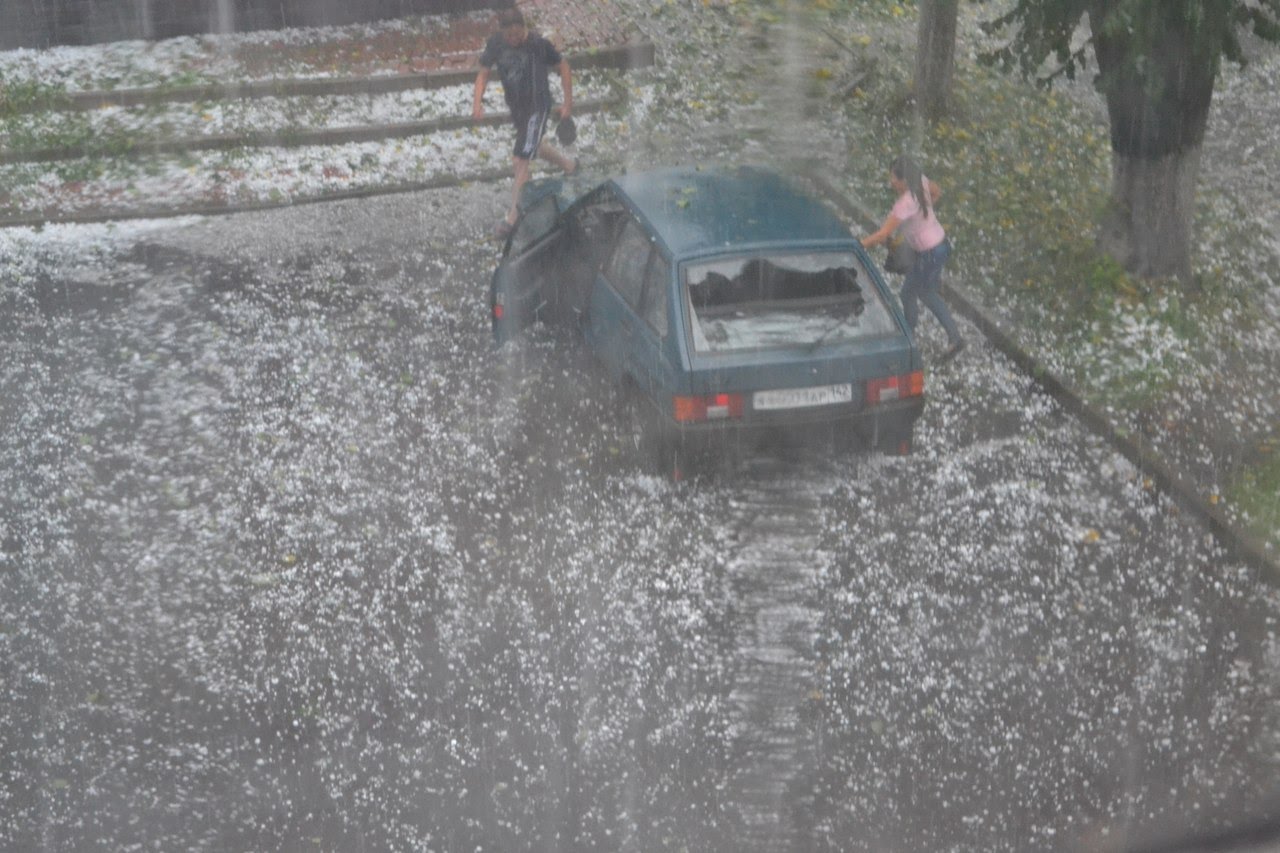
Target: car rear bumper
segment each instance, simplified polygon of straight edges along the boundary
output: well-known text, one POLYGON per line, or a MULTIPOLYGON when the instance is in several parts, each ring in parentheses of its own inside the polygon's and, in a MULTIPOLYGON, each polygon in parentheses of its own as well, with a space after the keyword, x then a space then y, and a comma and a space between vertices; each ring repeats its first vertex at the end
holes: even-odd
POLYGON ((841 436, 857 439, 871 445, 882 444, 885 440, 909 437, 915 422, 922 413, 925 400, 923 395, 903 400, 889 401, 875 405, 852 408, 845 406, 790 410, 784 413, 751 413, 745 418, 681 424, 668 417, 663 418, 663 433, 667 440, 691 449, 712 448, 719 443, 767 441, 772 438, 793 436, 803 438, 813 434, 841 436))

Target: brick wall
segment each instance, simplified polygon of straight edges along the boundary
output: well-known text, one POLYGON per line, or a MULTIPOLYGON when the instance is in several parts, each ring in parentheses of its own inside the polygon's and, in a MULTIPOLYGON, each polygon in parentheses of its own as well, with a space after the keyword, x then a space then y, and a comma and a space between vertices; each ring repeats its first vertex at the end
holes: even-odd
POLYGON ((0 49, 91 43, 141 38, 165 38, 179 35, 233 30, 244 31, 295 26, 337 25, 423 13, 463 12, 512 6, 512 0, 0 0, 0 49))

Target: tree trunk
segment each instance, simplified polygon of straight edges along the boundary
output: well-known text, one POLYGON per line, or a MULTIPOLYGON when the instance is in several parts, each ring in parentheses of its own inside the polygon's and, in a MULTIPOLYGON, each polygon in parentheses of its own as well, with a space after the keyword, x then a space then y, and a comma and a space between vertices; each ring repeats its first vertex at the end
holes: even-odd
POLYGON ((917 105, 924 116, 933 119, 941 117, 947 109, 950 99, 954 66, 954 56, 959 0, 921 0, 914 82, 914 93, 917 105))
POLYGON ((1141 277, 1191 279, 1190 249, 1194 214, 1194 197, 1199 169, 1200 148, 1194 147, 1157 159, 1127 156, 1113 150, 1112 167, 1112 197, 1099 231, 1099 246, 1132 274, 1141 277))
POLYGON ((1111 203, 1099 234, 1099 245, 1133 274, 1146 277, 1191 278, 1191 236, 1199 158, 1224 37, 1230 26, 1231 0, 1149 0, 1126 6, 1123 20, 1111 17, 1117 6, 1109 0, 1093 0, 1089 12, 1099 73, 1097 85, 1107 102, 1113 163, 1111 203))

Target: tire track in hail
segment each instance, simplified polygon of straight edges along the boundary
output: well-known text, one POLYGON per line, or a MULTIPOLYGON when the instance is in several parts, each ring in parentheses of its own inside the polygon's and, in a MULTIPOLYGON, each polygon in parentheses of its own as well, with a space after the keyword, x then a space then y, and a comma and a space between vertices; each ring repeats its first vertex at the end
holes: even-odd
POLYGON ((736 812, 743 829, 740 850, 791 850, 804 848, 804 831, 795 818, 805 795, 792 789, 815 759, 802 727, 801 709, 815 685, 811 653, 821 615, 811 602, 821 564, 821 496, 833 488, 828 475, 813 464, 762 456, 749 463, 730 502, 736 540, 727 571, 735 602, 737 670, 730 696, 732 744, 725 800, 736 812))

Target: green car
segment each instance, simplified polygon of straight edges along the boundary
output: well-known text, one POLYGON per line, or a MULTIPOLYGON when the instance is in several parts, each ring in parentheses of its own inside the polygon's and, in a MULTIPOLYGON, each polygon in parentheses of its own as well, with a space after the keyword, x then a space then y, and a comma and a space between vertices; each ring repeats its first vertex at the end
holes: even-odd
POLYGON ((585 342, 623 392, 636 421, 638 438, 677 477, 690 459, 764 437, 795 433, 829 435, 838 444, 868 445, 895 454, 909 453, 914 425, 924 404, 922 360, 899 308, 870 257, 826 204, 774 171, 752 167, 713 169, 686 167, 624 174, 577 193, 569 181, 552 180, 531 184, 522 201, 522 213, 491 281, 492 329, 499 346, 537 319, 578 328, 585 342))

